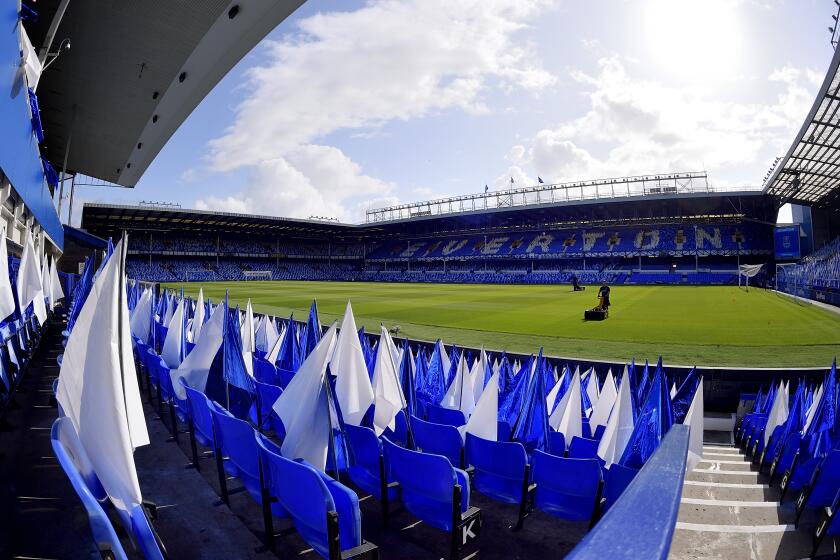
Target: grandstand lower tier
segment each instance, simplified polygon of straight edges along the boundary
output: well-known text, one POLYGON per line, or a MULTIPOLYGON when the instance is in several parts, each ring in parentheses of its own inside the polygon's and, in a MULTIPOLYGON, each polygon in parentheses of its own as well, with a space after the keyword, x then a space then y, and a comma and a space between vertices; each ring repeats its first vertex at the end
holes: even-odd
MULTIPOLYGON (((738 258, 651 257, 615 259, 591 258, 586 259, 494 260, 369 262, 362 260, 345 261, 329 260, 290 260, 243 258, 211 258, 143 257, 133 256, 128 258, 127 267, 131 277, 153 282, 196 282, 270 279, 275 280, 317 280, 340 281, 514 284, 570 284, 574 276, 582 284, 594 284, 606 281, 612 284, 720 285, 734 285, 738 283, 738 258)), ((762 271, 753 283, 760 285, 767 281, 768 274, 762 271)))

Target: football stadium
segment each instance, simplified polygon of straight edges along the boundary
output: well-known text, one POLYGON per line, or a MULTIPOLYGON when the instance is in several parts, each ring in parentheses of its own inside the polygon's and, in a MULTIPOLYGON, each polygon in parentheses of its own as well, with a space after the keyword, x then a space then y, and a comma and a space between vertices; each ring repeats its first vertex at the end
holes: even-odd
MULTIPOLYGON (((0 124, 0 490, 0 557, 20 559, 443 558, 776 559, 832 558, 840 556, 840 396, 836 364, 840 329, 840 1, 819 6, 831 28, 818 34, 830 58, 805 49, 810 70, 786 66, 768 79, 789 88, 779 103, 799 103, 803 110, 761 111, 758 96, 726 110, 723 100, 697 105, 702 88, 688 93, 629 78, 633 56, 603 55, 604 43, 583 35, 573 60, 601 52, 597 77, 575 69, 559 81, 535 61, 543 43, 554 45, 537 20, 558 16, 569 36, 589 24, 564 2, 427 2, 372 0, 339 6, 324 0, 149 1, 9 0, 0 9, 0 124), (603 87, 591 97, 610 119, 579 117, 508 152, 509 171, 481 188, 402 188, 367 175, 340 149, 310 142, 334 142, 384 176, 393 158, 418 186, 440 150, 466 142, 451 107, 473 119, 475 151, 516 109, 493 111, 498 98, 474 94, 491 76, 501 97, 522 94, 537 105, 539 88, 603 87), (671 97, 719 116, 738 141, 725 147, 708 120, 695 120, 690 135, 714 140, 689 145, 702 163, 655 148, 677 141, 669 119, 647 118, 671 97), (599 144, 626 134, 638 151, 598 160, 570 140, 599 144), (551 161, 574 154, 578 171, 537 175, 541 140, 551 137, 551 161), (717 180, 739 159, 758 159, 778 148, 782 153, 746 179, 717 180), (429 67, 458 56, 455 38, 480 45, 436 79, 429 67), (432 87, 435 100, 416 110, 400 106, 389 113, 380 100, 416 103, 432 87), (431 120, 435 141, 406 132, 412 119, 431 120), (623 113, 615 107, 638 93, 645 109, 623 113), (408 66, 419 61, 424 69, 416 84, 408 83, 408 66), (169 165, 187 155, 207 169, 169 165), (388 34, 401 37, 408 49, 388 48, 388 34), (382 68, 394 90, 372 82, 382 68), (181 204, 188 188, 198 193, 193 204, 181 204), (517 43, 521 30, 533 30, 535 39, 517 43), (315 161, 334 167, 305 175, 315 161), (438 52, 418 27, 444 44, 438 52), (335 111, 340 101, 352 106, 351 116, 335 111), (144 189, 168 198, 150 203, 144 189), (355 142, 379 146, 367 155, 355 142)), ((727 57, 727 35, 749 34, 724 18, 741 3, 725 0, 648 0, 658 26, 679 15, 684 30, 717 30, 719 46, 676 47, 678 62, 711 83, 727 57)), ((698 41, 668 30, 655 46, 698 41)), ((459 149, 447 161, 453 175, 466 155, 459 149)), ((751 6, 757 21, 777 8, 751 6)))

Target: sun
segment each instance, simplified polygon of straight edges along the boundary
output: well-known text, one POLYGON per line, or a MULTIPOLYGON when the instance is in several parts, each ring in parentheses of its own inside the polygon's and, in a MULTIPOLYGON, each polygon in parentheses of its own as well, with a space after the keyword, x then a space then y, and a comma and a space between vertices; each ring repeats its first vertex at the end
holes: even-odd
POLYGON ((741 50, 743 30, 739 25, 737 8, 733 0, 649 0, 645 6, 644 21, 645 38, 652 58, 661 69, 698 82, 716 81, 730 76, 737 67, 741 50))

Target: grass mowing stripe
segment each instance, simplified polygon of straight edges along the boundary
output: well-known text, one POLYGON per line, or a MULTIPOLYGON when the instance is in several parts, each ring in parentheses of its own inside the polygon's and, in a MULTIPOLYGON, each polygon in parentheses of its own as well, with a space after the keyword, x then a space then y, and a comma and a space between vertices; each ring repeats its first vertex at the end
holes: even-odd
POLYGON ((583 322, 583 310, 595 304, 596 288, 574 293, 566 286, 486 285, 252 281, 183 284, 187 293, 197 294, 199 286, 217 303, 229 289, 231 303, 243 305, 250 296, 257 311, 287 316, 293 311, 298 319, 305 319, 312 298, 317 298, 323 322, 340 318, 348 299, 352 300, 358 325, 375 330, 381 321, 389 326, 399 323, 403 336, 426 339, 442 338, 448 342, 530 353, 543 346, 549 354, 588 358, 654 360, 661 353, 667 363, 773 367, 828 366, 840 345, 840 316, 755 288, 747 292, 736 287, 652 286, 613 286, 610 318, 603 322, 583 322))

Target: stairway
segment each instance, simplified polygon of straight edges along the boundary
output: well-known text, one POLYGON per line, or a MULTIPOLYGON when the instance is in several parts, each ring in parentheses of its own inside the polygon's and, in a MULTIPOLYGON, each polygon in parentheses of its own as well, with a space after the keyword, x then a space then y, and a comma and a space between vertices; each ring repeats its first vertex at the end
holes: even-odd
POLYGON ((798 531, 793 524, 795 518, 794 499, 789 497, 784 504, 780 504, 778 490, 767 486, 767 476, 759 473, 738 448, 728 445, 704 444, 703 459, 692 472, 686 474, 678 518, 669 557, 682 560, 690 559, 753 560, 807 558, 811 548, 811 537, 804 531, 798 531))

